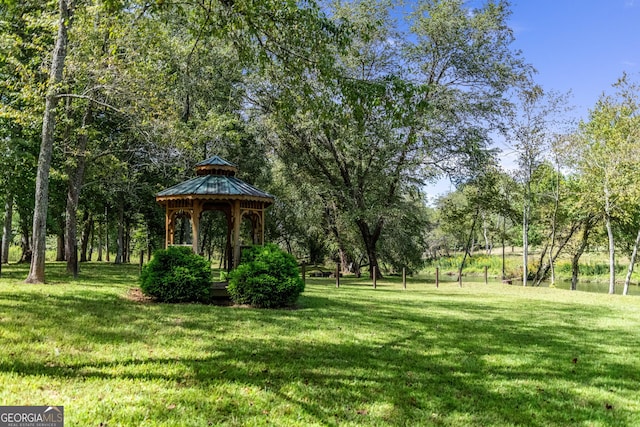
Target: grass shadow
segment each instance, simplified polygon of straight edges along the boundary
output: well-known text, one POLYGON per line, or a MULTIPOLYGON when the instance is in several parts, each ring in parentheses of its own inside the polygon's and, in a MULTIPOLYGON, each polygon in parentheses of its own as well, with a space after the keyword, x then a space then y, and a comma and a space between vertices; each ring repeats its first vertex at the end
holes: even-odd
POLYGON ((27 379, 44 378, 71 395, 73 390, 90 387, 81 402, 114 413, 111 424, 119 424, 134 407, 163 425, 180 425, 166 409, 168 401, 176 401, 185 409, 180 415, 196 418, 205 411, 215 424, 384 425, 632 425, 639 421, 638 409, 628 402, 640 392, 638 340, 633 332, 640 323, 638 311, 618 309, 608 304, 537 298, 533 289, 530 294, 502 295, 499 289, 423 289, 403 292, 390 286, 373 290, 356 281, 338 289, 309 282, 296 310, 270 310, 190 304, 141 304, 124 298, 127 289, 136 283, 135 269, 88 268, 83 279, 63 286, 36 285, 0 284, 0 342, 6 350, 0 357, 0 382, 23 381, 24 394, 35 392, 27 379), (130 409, 117 409, 97 398, 103 388, 111 390, 111 398, 127 401, 130 409), (136 393, 143 393, 147 404, 135 400, 136 393))

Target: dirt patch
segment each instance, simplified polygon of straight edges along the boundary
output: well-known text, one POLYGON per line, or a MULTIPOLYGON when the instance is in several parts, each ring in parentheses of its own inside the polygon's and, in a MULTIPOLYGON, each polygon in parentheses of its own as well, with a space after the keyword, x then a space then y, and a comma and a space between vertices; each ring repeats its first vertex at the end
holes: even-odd
MULTIPOLYGON (((127 300, 142 304, 152 304, 158 302, 155 298, 145 295, 140 288, 130 288, 124 297, 127 300)), ((222 297, 220 298, 213 298, 208 304, 223 306, 232 306, 235 304, 227 297, 222 297)))
POLYGON ((154 298, 148 296, 143 293, 140 288, 130 288, 126 295, 126 299, 139 303, 146 304, 155 302, 154 298))

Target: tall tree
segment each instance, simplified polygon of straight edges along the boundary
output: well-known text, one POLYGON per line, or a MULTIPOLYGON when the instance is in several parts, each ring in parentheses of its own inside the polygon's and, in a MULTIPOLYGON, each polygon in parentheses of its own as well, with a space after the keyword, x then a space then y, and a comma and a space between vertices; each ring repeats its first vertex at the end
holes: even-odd
POLYGON ((55 110, 59 100, 60 87, 67 50, 68 38, 68 29, 71 24, 74 8, 73 1, 59 0, 58 7, 59 12, 58 31, 55 46, 53 51, 43 119, 42 138, 37 171, 34 215, 33 222, 33 254, 29 274, 26 279, 26 283, 44 283, 45 277, 46 228, 49 184, 49 174, 53 147, 55 123, 55 110))
POLYGON ((523 87, 518 93, 519 107, 516 113, 509 116, 507 126, 504 130, 508 142, 512 145, 518 156, 518 174, 522 187, 523 196, 522 213, 522 218, 523 272, 522 283, 525 287, 529 278, 529 245, 531 217, 534 195, 532 187, 532 177, 544 159, 545 154, 549 151, 552 142, 556 134, 565 132, 565 129, 560 128, 562 114, 566 108, 566 97, 552 92, 545 93, 541 87, 537 85, 523 87))
POLYGON ((578 167, 583 179, 588 183, 585 187, 588 191, 585 195, 595 201, 604 219, 608 240, 609 262, 609 294, 615 293, 615 248, 614 223, 626 221, 630 205, 637 205, 640 195, 638 187, 635 183, 640 163, 637 147, 639 135, 639 125, 638 116, 640 105, 637 101, 637 90, 625 75, 614 85, 616 92, 612 95, 603 94, 590 114, 587 122, 581 123, 577 148, 578 167))
MULTIPOLYGON (((25 0, 20 2, 8 1, 0 1, 0 32, 2 36, 0 47, 0 145, 3 154, 0 158, 0 167, 3 172, 0 178, 0 188, 5 200, 2 260, 7 261, 9 245, 13 239, 12 228, 12 220, 14 209, 28 213, 27 218, 32 218, 32 200, 27 204, 24 197, 16 196, 33 193, 35 174, 34 160, 37 156, 38 136, 41 130, 42 110, 41 100, 44 96, 44 88, 47 76, 42 71, 42 61, 41 52, 50 50, 54 36, 48 25, 50 17, 47 5, 41 2, 25 0)), ((26 238, 24 249, 30 253, 30 240, 26 238)))
POLYGON ((413 44, 405 47, 401 41, 411 39, 397 34, 386 2, 357 2, 338 4, 333 16, 351 24, 352 45, 344 52, 336 54, 336 66, 328 77, 319 70, 271 83, 259 94, 277 142, 277 153, 298 177, 316 185, 335 202, 338 209, 358 231, 371 268, 378 267, 378 243, 390 218, 402 204, 403 197, 422 183, 446 172, 463 176, 485 158, 489 126, 505 105, 502 95, 505 90, 523 79, 527 68, 517 54, 508 47, 513 37, 505 22, 509 12, 505 2, 490 2, 481 9, 469 11, 461 1, 422 1, 412 17, 413 44), (412 70, 406 70, 406 64, 412 64, 412 70))

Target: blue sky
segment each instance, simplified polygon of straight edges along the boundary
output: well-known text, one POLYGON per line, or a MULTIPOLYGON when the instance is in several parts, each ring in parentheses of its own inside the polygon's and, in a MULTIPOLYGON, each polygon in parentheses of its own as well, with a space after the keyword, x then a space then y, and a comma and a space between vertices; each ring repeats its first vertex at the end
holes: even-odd
POLYGON ((580 118, 585 118, 603 91, 610 91, 612 84, 626 71, 634 81, 640 80, 640 0, 512 0, 512 14, 510 24, 515 33, 516 40, 513 46, 522 51, 525 59, 537 69, 536 81, 546 89, 562 92, 572 91, 572 102, 576 107, 575 114, 580 118))
MULTIPOLYGON (((611 91, 611 86, 626 71, 634 82, 640 82, 640 0, 512 0, 512 14, 509 22, 516 38, 513 47, 522 51, 525 60, 537 70, 534 80, 546 90, 553 90, 560 93, 571 91, 570 104, 575 107, 571 114, 575 119, 587 119, 589 110, 593 108, 602 93, 611 91)), ((431 198, 453 190, 448 180, 442 180, 426 188, 431 198)), ((503 151, 502 159, 508 169, 513 162, 508 149, 499 146, 503 151)), ((467 3, 476 7, 486 3, 481 0, 472 0, 467 3)), ((412 0, 407 0, 408 7, 412 0)))

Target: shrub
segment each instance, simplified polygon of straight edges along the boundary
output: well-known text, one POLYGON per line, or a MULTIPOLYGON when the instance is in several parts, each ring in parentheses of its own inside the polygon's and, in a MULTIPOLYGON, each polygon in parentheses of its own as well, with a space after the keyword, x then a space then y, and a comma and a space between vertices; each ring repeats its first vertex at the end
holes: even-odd
POLYGON ((187 247, 172 246, 167 249, 156 251, 148 264, 144 266, 141 275, 141 288, 144 294, 153 297, 162 302, 170 302, 174 303, 185 302, 208 302, 211 296, 212 274, 210 264, 205 258, 193 253, 191 249, 187 247))
POLYGON ((304 289, 304 284, 300 276, 295 258, 291 255, 281 250, 276 245, 271 244, 263 246, 255 246, 244 251, 241 264, 230 273, 227 290, 234 302, 240 304, 248 304, 252 306, 264 308, 277 308, 293 304, 304 289))

